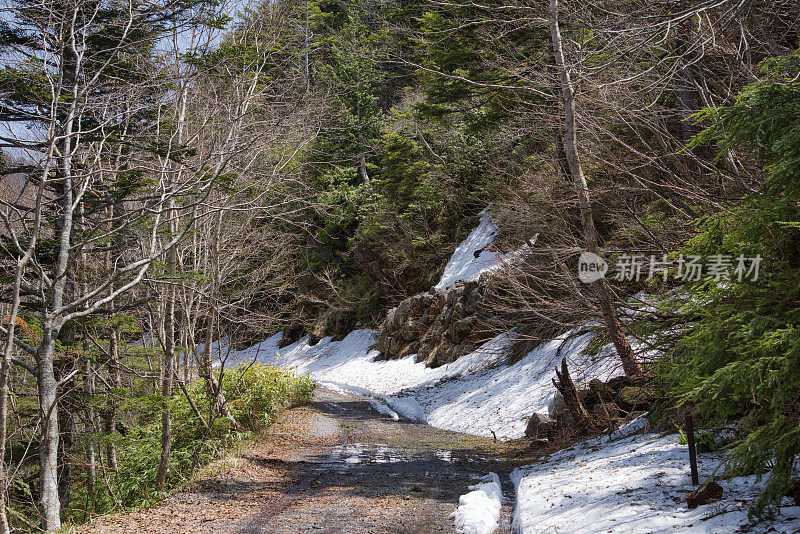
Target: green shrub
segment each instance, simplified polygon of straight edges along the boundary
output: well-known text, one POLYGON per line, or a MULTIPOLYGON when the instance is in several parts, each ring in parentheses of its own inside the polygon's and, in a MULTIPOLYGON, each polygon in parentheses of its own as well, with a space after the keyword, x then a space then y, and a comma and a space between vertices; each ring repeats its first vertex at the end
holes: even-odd
MULTIPOLYGON (((217 417, 208 432, 182 392, 175 395, 169 402, 172 421, 172 444, 165 493, 155 493, 154 484, 161 452, 161 439, 160 414, 166 405, 162 396, 152 395, 130 401, 138 408, 143 425, 134 427, 124 436, 115 436, 119 469, 116 473, 100 472, 96 481, 96 495, 88 495, 84 477, 80 477, 73 486, 72 506, 67 512, 72 521, 81 522, 88 518, 87 509, 95 514, 144 507, 155 503, 171 490, 186 482, 197 468, 218 458, 255 431, 262 430, 274 419, 281 409, 310 401, 314 386, 310 379, 267 365, 239 365, 223 375, 223 389, 230 413, 245 431, 240 431, 226 418, 217 417)), ((198 410, 208 410, 209 402, 204 381, 197 380, 186 388, 198 410)), ((99 436, 88 436, 103 448, 106 442, 99 436)))
POLYGON ((308 377, 299 377, 290 372, 268 365, 256 363, 250 365, 239 365, 224 376, 223 391, 228 404, 229 414, 246 429, 255 431, 265 428, 280 410, 292 405, 303 404, 310 401, 314 385, 308 377))

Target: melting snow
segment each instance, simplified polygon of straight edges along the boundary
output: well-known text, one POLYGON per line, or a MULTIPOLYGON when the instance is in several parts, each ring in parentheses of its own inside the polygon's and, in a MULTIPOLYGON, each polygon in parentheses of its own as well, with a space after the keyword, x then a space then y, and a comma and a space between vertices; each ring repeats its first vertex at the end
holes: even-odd
POLYGON ((496 435, 500 439, 511 439, 523 436, 527 419, 533 412, 546 412, 553 393, 552 380, 555 367, 562 357, 567 357, 575 379, 580 383, 593 377, 607 378, 620 372, 615 359, 609 357, 608 347, 593 357, 581 354, 592 338, 592 334, 573 331, 542 344, 513 366, 504 363, 507 348, 514 339, 511 333, 499 335, 471 353, 450 364, 433 369, 415 361, 415 354, 400 360, 374 361, 379 352, 370 349, 376 337, 372 330, 355 330, 339 343, 325 337, 317 345, 309 346, 307 337, 292 345, 278 350, 278 335, 245 350, 230 353, 226 366, 239 361, 258 361, 292 369, 299 374, 309 374, 318 383, 332 389, 371 397, 373 406, 381 413, 393 418, 402 417, 427 423, 439 428, 486 436, 496 435))
MULTIPOLYGON (((557 363, 566 356, 574 379, 580 383, 595 377, 605 380, 621 372, 608 346, 594 356, 583 354, 593 336, 575 329, 537 347, 513 366, 502 362, 514 334, 502 334, 458 361, 432 370, 415 361, 415 354, 401 360, 373 361, 379 353, 370 349, 376 337, 372 330, 355 330, 339 343, 327 338, 310 347, 307 338, 279 350, 280 333, 243 351, 232 351, 223 340, 211 346, 218 365, 253 361, 291 368, 329 387, 368 396, 377 411, 394 419, 401 417, 424 421, 436 427, 504 439, 522 437, 529 414, 546 411, 553 394, 551 380, 557 363)), ((556 453, 540 463, 515 470, 511 477, 518 491, 513 528, 518 533, 612 533, 723 532, 749 529, 746 512, 761 487, 752 476, 721 482, 726 494, 721 502, 689 510, 683 500, 690 489, 687 452, 674 435, 664 437, 645 433, 646 421, 639 418, 615 433, 556 453)), ((484 272, 500 266, 530 245, 506 257, 490 249, 498 229, 485 209, 481 214, 480 224, 456 250, 436 288, 445 288, 460 280, 475 280, 484 272)), ((502 499, 498 475, 491 473, 459 500, 459 508, 452 514, 458 533, 492 533, 497 527, 502 499)), ((323 464, 343 469, 363 461, 383 462, 406 461, 402 453, 384 446, 370 453, 356 443, 336 450, 323 464)), ((776 521, 754 528, 776 532, 800 532, 800 507, 786 507, 776 521)), ((701 454, 700 475, 709 476, 720 462, 718 456, 701 454)), ((450 458, 446 450, 441 458, 450 458)))
MULTIPOLYGON (((643 434, 616 441, 591 440, 552 455, 544 462, 516 470, 510 475, 518 491, 513 526, 515 533, 523 534, 569 532, 574 534, 603 532, 624 533, 658 533, 677 532, 710 533, 748 531, 747 509, 756 496, 759 486, 754 476, 719 481, 725 492, 721 501, 689 510, 683 500, 691 490, 687 447, 679 444, 676 435, 661 436, 653 434, 643 434)), ((800 532, 800 507, 786 507, 776 521, 757 526, 754 531, 800 532)), ((717 454, 703 454, 699 459, 701 481, 710 476, 721 462, 717 454)))
POLYGON ((482 273, 498 265, 504 257, 495 250, 490 250, 498 231, 497 225, 489 214, 489 206, 480 213, 480 223, 457 248, 445 268, 441 280, 435 287, 439 289, 444 289, 460 280, 470 281, 478 279, 482 273), (476 258, 475 253, 479 250, 483 250, 476 258))
POLYGON ((441 280, 436 284, 435 289, 445 289, 459 281, 471 281, 476 280, 485 272, 495 270, 525 251, 535 242, 538 235, 533 237, 530 242, 525 244, 518 250, 508 254, 502 254, 492 247, 499 228, 489 213, 490 206, 481 211, 479 224, 457 248, 446 265, 441 280))
MULTIPOLYGON (((246 350, 232 353, 229 361, 252 359, 294 369, 330 387, 370 396, 376 409, 389 416, 423 419, 435 427, 489 436, 493 430, 500 439, 522 437, 530 413, 546 411, 552 392, 551 380, 556 362, 566 356, 578 382, 597 376, 607 378, 620 372, 607 347, 595 356, 581 355, 593 335, 574 331, 542 344, 513 366, 502 363, 504 350, 514 337, 510 334, 499 336, 474 352, 446 366, 432 369, 414 361, 414 355, 401 360, 373 361, 378 352, 368 349, 374 341, 374 331, 356 330, 339 343, 326 338, 312 348, 305 339, 278 351, 276 336, 246 350)), ((720 502, 688 510, 683 500, 690 489, 687 447, 678 444, 676 435, 628 434, 646 430, 645 419, 637 419, 611 436, 594 439, 557 453, 542 462, 516 470, 511 477, 518 490, 513 529, 519 534, 568 532, 576 534, 601 532, 626 533, 651 532, 717 533, 748 529, 747 511, 761 487, 752 476, 720 481, 726 493, 720 502)), ((462 498, 454 519, 462 532, 492 532, 488 525, 492 516, 490 482, 484 482, 462 498)), ((395 451, 382 451, 374 457, 353 446, 337 451, 329 461, 343 467, 364 461, 402 461, 395 451)), ((776 520, 754 527, 754 531, 800 532, 800 507, 787 506, 776 520)), ((700 477, 708 477, 721 461, 713 454, 700 455, 700 477)))
POLYGON ((502 498, 500 480, 497 474, 490 473, 478 484, 469 486, 470 492, 459 497, 459 506, 450 516, 454 521, 456 532, 462 534, 492 534, 497 529, 501 510, 502 498))

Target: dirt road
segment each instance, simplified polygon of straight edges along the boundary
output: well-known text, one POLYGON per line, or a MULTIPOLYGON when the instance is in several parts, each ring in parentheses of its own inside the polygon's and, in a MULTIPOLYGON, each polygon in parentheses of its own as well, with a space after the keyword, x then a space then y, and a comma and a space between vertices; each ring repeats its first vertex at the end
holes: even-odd
MULTIPOLYGON (((503 455, 504 446, 491 440, 436 429, 426 425, 402 420, 398 421, 377 413, 367 399, 342 395, 319 388, 313 405, 286 411, 264 436, 254 440, 229 457, 209 466, 196 481, 155 508, 134 513, 101 517, 85 530, 91 532, 224 532, 247 533, 342 533, 352 534, 453 532, 453 522, 448 516, 456 508, 459 498, 476 479, 490 471, 498 472, 505 483, 508 465, 498 459, 503 455)), ((504 506, 499 532, 510 532, 509 508, 504 506)), ((512 488, 504 486, 504 494, 509 498, 512 488)))

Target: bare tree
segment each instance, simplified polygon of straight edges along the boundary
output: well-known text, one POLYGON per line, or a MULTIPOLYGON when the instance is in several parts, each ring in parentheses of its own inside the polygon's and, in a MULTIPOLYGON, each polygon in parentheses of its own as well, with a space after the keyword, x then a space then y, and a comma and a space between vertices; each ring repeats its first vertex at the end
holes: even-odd
POLYGON ((696 216, 719 209, 752 189, 756 174, 746 172, 735 157, 718 167, 708 150, 684 151, 684 141, 694 128, 689 117, 700 108, 726 104, 747 80, 748 74, 769 48, 779 43, 784 54, 791 43, 799 9, 790 2, 682 1, 584 3, 564 0, 555 3, 506 3, 502 5, 432 1, 429 8, 446 13, 440 30, 417 35, 431 47, 447 51, 450 41, 480 43, 481 57, 470 56, 470 63, 436 69, 429 64, 415 66, 461 89, 464 101, 436 102, 452 113, 466 113, 485 105, 508 114, 487 139, 496 149, 485 170, 510 180, 496 206, 502 230, 497 247, 517 248, 538 232, 539 240, 516 265, 510 267, 494 295, 493 307, 508 317, 486 327, 501 330, 524 323, 523 330, 535 342, 580 325, 596 313, 614 345, 630 371, 636 372, 632 332, 625 327, 621 301, 642 287, 605 281, 588 286, 578 283, 568 266, 582 250, 602 251, 606 256, 618 253, 662 256, 691 236, 696 216), (560 42, 561 58, 554 55, 553 42, 560 42), (757 20, 770 20, 767 28, 757 20))
POLYGON ((303 195, 305 186, 296 171, 288 172, 287 168, 314 136, 315 106, 304 101, 305 73, 294 68, 295 58, 271 52, 292 36, 288 35, 292 5, 273 8, 265 18, 244 21, 226 37, 221 49, 236 56, 219 58, 212 67, 196 73, 188 130, 197 134, 199 152, 206 161, 216 153, 233 153, 229 165, 231 180, 206 203, 214 212, 195 227, 192 238, 178 253, 179 270, 205 274, 201 277, 189 277, 180 284, 183 290, 181 305, 190 333, 187 337, 189 351, 196 354, 198 374, 206 383, 211 402, 209 419, 225 414, 225 401, 221 389, 224 365, 217 376, 212 370, 212 340, 223 336, 232 341, 234 327, 241 324, 253 332, 265 332, 275 328, 279 314, 269 303, 285 294, 291 283, 290 271, 291 249, 286 245, 288 233, 277 226, 291 222, 292 213, 311 203, 303 195), (234 121, 219 110, 240 110, 241 117, 234 121), (237 130, 241 133, 235 137, 221 134, 237 130), (197 351, 195 342, 204 341, 202 350, 197 351), (252 61, 242 62, 240 57, 253 57, 252 61))
MULTIPOLYGON (((28 179, 37 199, 34 204, 2 203, 19 222, 4 217, 4 229, 12 244, 10 252, 22 293, 16 301, 41 316, 43 336, 37 348, 27 345, 8 329, 6 334, 19 348, 34 357, 41 423, 39 454, 40 484, 39 500, 43 530, 58 530, 61 525, 61 504, 58 490, 59 432, 59 399, 62 387, 81 371, 82 365, 65 359, 56 370, 58 337, 67 323, 93 314, 118 312, 112 303, 140 283, 153 262, 176 246, 198 215, 198 206, 207 198, 224 167, 184 174, 177 180, 147 149, 143 130, 127 137, 119 129, 133 99, 136 114, 151 108, 154 100, 170 97, 158 78, 146 76, 149 60, 141 52, 157 43, 165 20, 177 25, 198 23, 206 13, 175 12, 155 3, 118 10, 106 25, 95 22, 106 5, 79 2, 67 5, 50 3, 35 11, 23 4, 11 10, 16 31, 27 35, 14 46, 10 57, 18 59, 19 71, 42 84, 31 100, 13 95, 4 102, 9 115, 37 125, 34 129, 17 130, 2 138, 4 146, 24 152, 29 161, 28 179), (76 269, 82 256, 92 270, 111 235, 136 233, 139 243, 116 257, 109 272, 93 269, 98 276, 76 284, 76 269), (122 79, 114 71, 125 54, 140 58, 140 74, 122 79), (128 146, 125 170, 111 168, 107 163, 118 145, 128 146), (52 255, 37 249, 37 237, 47 237, 52 244, 52 255), (129 173, 134 171, 149 178, 148 184, 129 183, 129 173), (112 31, 114 43, 97 49, 96 40, 112 31), (109 218, 107 209, 116 205, 124 208, 109 218), (42 61, 27 61, 32 55, 42 61)), ((174 144, 161 151, 163 161, 175 159, 180 149, 174 144)), ((151 131, 151 139, 159 139, 158 131, 151 131)))
MULTIPOLYGON (((553 53, 561 84, 561 100, 564 112, 564 150, 568 164, 569 173, 574 181, 579 201, 581 222, 587 251, 596 254, 600 252, 589 195, 588 185, 579 158, 576 137, 576 124, 574 100, 574 92, 569 72, 565 63, 563 47, 559 23, 559 0, 550 0, 550 30, 553 53)), ((600 307, 606 327, 627 375, 634 376, 643 371, 623 331, 618 317, 605 279, 601 278, 594 283, 597 290, 600 307)))

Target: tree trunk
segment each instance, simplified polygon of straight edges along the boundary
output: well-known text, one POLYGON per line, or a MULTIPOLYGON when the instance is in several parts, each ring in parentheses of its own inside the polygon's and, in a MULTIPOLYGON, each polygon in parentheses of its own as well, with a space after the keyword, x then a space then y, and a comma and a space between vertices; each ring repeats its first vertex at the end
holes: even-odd
POLYGON ((212 362, 211 347, 213 340, 213 327, 214 323, 213 310, 209 310, 209 314, 206 326, 205 345, 200 357, 198 368, 198 374, 206 383, 210 399, 209 413, 210 413, 209 421, 213 421, 213 419, 217 413, 221 414, 224 407, 224 400, 219 383, 214 375, 212 368, 212 362))
MULTIPOLYGON (((59 418, 59 438, 60 442, 59 453, 59 470, 58 481, 59 497, 61 505, 65 509, 69 507, 71 502, 72 460, 73 458, 75 425, 75 420, 74 415, 70 410, 71 406, 64 406, 63 403, 65 396, 61 396, 62 404, 59 408, 58 416, 59 418)), ((68 369, 64 368, 56 375, 57 378, 68 369)), ((70 387, 62 387, 62 389, 69 391, 70 387)))
MULTIPOLYGON (((175 289, 174 284, 169 284, 165 312, 165 348, 162 375, 161 393, 165 403, 162 415, 162 436, 161 443, 162 449, 155 484, 156 491, 162 491, 165 485, 168 469, 169 458, 171 450, 171 426, 170 399, 172 391, 173 367, 175 348, 175 289)), ((170 282, 175 275, 176 269, 176 252, 174 247, 168 251, 168 271, 170 282)))
MULTIPOLYGON (((225 401, 221 386, 219 382, 214 375, 212 368, 212 361, 211 348, 214 331, 215 303, 209 299, 207 314, 205 343, 198 367, 200 375, 206 382, 210 397, 209 419, 212 423, 217 412, 224 417, 228 417, 225 408, 225 401)), ((220 249, 223 215, 220 211, 217 215, 209 248, 209 261, 212 278, 211 295, 218 294, 222 276, 220 262, 221 262, 220 249)), ((233 419, 229 417, 234 424, 233 419)))
POLYGON ((4 461, 5 455, 5 446, 7 430, 8 403, 9 393, 9 379, 11 356, 10 346, 13 338, 14 332, 13 328, 14 314, 10 314, 10 333, 4 353, 2 363, 0 363, 0 534, 10 534, 10 528, 6 513, 6 498, 8 478, 4 461))
POLYGON ((564 398, 565 403, 568 409, 576 419, 580 427, 591 430, 596 429, 588 412, 577 394, 577 390, 569 374, 566 358, 561 361, 561 371, 556 367, 556 378, 551 381, 564 398))
MULTIPOLYGON (((115 444, 113 438, 116 431, 117 415, 117 398, 119 394, 118 391, 109 393, 107 398, 108 408, 104 415, 104 430, 108 439, 106 447, 106 452, 108 467, 117 472, 118 466, 115 444)), ((109 331, 109 367, 111 382, 114 389, 119 390, 122 384, 121 382, 117 326, 113 321, 109 331)), ((120 252, 121 244, 119 235, 114 235, 105 257, 105 267, 108 273, 112 273, 113 267, 114 255, 120 252)), ((113 219, 120 214, 121 209, 115 201, 108 208, 108 229, 110 234, 113 229, 113 219)), ((114 293, 114 284, 110 284, 109 289, 109 295, 114 293)), ((115 305, 113 299, 109 306, 115 305)), ((118 154, 118 161, 122 156, 118 154)))
POLYGON ((86 393, 89 400, 86 415, 88 423, 86 429, 89 436, 86 442, 86 466, 87 510, 90 514, 94 512, 96 489, 95 491, 96 469, 96 452, 94 438, 95 440, 95 426, 96 416, 94 407, 95 385, 93 370, 90 359, 87 357, 84 362, 85 388, 86 393))
POLYGON ((13 341, 15 330, 15 324, 18 307, 19 276, 15 280, 15 298, 12 303, 12 310, 9 316, 8 335, 6 339, 2 362, 0 366, 0 534, 10 534, 10 527, 6 513, 6 497, 9 479, 6 473, 5 456, 7 433, 7 426, 9 391, 10 367, 13 350, 13 341))
POLYGON ((359 173, 363 183, 369 183, 369 177, 367 171, 365 154, 361 153, 359 156, 359 173))
POLYGON ((691 64, 693 57, 690 41, 691 37, 690 28, 691 18, 680 22, 677 26, 675 46, 680 63, 679 72, 680 85, 679 92, 679 100, 681 123, 681 137, 685 144, 696 134, 696 129, 690 118, 697 110, 698 104, 698 97, 694 74, 691 64))
MULTIPOLYGON (((576 140, 576 124, 574 100, 574 93, 569 72, 566 67, 558 16, 558 0, 550 0, 550 28, 552 49, 561 85, 561 99, 564 110, 564 150, 571 176, 575 184, 578 197, 581 221, 587 251, 595 254, 599 252, 598 240, 593 218, 588 187, 579 158, 576 140)), ((597 292, 603 320, 627 375, 634 376, 643 372, 631 347, 623 332, 622 327, 613 304, 610 289, 603 278, 593 283, 597 292)))
POLYGON ((44 315, 42 341, 37 351, 37 384, 41 422, 41 432, 39 446, 40 486, 40 497, 39 501, 43 530, 48 531, 60 530, 61 526, 60 513, 61 507, 58 484, 58 451, 59 447, 58 400, 58 382, 55 375, 54 366, 55 345, 63 323, 62 318, 57 314, 63 303, 67 280, 73 223, 73 183, 71 177, 71 151, 70 136, 72 132, 72 123, 68 120, 62 149, 63 157, 61 163, 60 172, 63 178, 63 193, 60 204, 62 212, 57 222, 57 257, 52 278, 54 281, 44 315))
POLYGON ((361 151, 358 158, 358 171, 363 183, 368 185, 369 181, 369 177, 367 172, 366 163, 366 157, 362 143, 363 135, 361 128, 361 111, 359 107, 357 114, 357 118, 359 125, 359 134, 358 132, 359 147, 361 151))
POLYGON ((40 471, 39 484, 39 503, 42 520, 42 529, 47 532, 61 529, 60 511, 61 507, 58 488, 58 460, 59 438, 58 409, 57 402, 58 394, 53 362, 55 345, 58 329, 51 318, 46 317, 43 327, 43 340, 37 352, 37 384, 39 400, 39 413, 41 420, 41 432, 39 446, 39 467, 40 471))
MULTIPOLYGON (((163 490, 166 480, 171 449, 171 425, 170 400, 172 391, 175 348, 175 314, 176 292, 174 281, 177 271, 178 258, 175 244, 167 252, 167 266, 169 283, 166 298, 164 318, 164 352, 163 371, 161 389, 165 404, 162 416, 161 454, 155 482, 155 488, 158 492, 163 490)), ((187 106, 188 81, 184 80, 179 96, 176 138, 177 146, 182 145, 184 140, 184 130, 187 106)), ((170 198, 166 211, 170 233, 170 237, 175 235, 177 228, 177 222, 174 201, 170 198)), ((178 163, 173 163, 173 180, 180 174, 181 170, 178 163)))
MULTIPOLYGON (((105 414, 104 431, 107 435, 109 439, 107 443, 106 452, 108 467, 116 472, 118 468, 116 449, 113 439, 114 434, 116 430, 117 414, 117 406, 116 397, 119 393, 115 392, 109 395, 108 400, 109 406, 105 414)), ((118 345, 116 327, 112 326, 109 336, 109 345, 111 382, 113 386, 117 390, 121 388, 121 380, 118 356, 118 345)))
MULTIPOLYGON (((61 507, 58 488, 58 460, 59 438, 58 411, 58 384, 54 370, 55 345, 63 324, 63 316, 60 315, 66 289, 70 259, 74 218, 74 200, 72 168, 74 123, 78 96, 77 73, 80 69, 80 62, 73 53, 76 48, 72 46, 65 63, 68 67, 65 73, 64 86, 73 97, 63 122, 63 132, 59 141, 58 174, 63 183, 61 196, 58 200, 60 210, 56 222, 56 259, 51 273, 52 287, 46 299, 44 309, 42 341, 37 351, 37 384, 41 422, 41 433, 39 443, 40 489, 39 502, 43 531, 52 531, 61 529, 60 511, 61 507)), ((43 181, 47 180, 47 174, 42 174, 43 181)), ((70 36, 74 45, 74 32, 70 36)))

